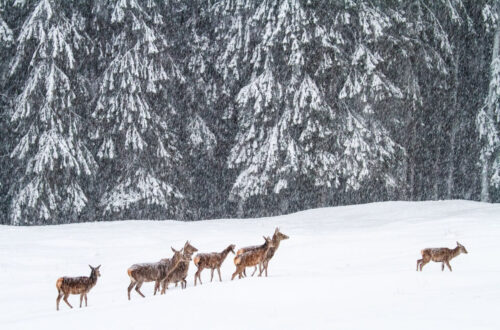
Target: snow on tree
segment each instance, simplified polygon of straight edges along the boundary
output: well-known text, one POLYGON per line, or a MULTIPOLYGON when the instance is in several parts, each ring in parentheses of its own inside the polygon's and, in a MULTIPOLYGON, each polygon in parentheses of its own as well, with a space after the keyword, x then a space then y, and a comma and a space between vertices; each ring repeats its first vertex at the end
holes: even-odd
POLYGON ((491 199, 489 192, 491 186, 496 188, 500 188, 500 4, 496 3, 488 4, 483 8, 483 16, 486 22, 493 31, 494 35, 491 57, 489 89, 487 97, 477 116, 477 125, 481 142, 481 150, 480 161, 482 166, 481 181, 481 200, 487 202, 491 199))
POLYGON ((159 26, 165 23, 160 10, 152 0, 145 3, 130 1, 111 1, 107 2, 113 34, 110 40, 111 58, 100 80, 97 95, 97 101, 93 115, 98 126, 94 136, 99 145, 97 153, 108 179, 105 183, 104 193, 100 201, 100 208, 107 217, 144 215, 155 218, 163 218, 174 215, 182 216, 185 211, 184 196, 179 186, 182 181, 179 175, 182 171, 182 156, 177 146, 178 134, 174 125, 177 114, 176 104, 178 95, 177 87, 184 79, 182 72, 170 55, 169 43, 165 36, 158 32, 159 26))
POLYGON ((8 26, 3 19, 1 15, 0 14, 0 41, 2 46, 5 46, 13 42, 13 37, 11 29, 8 26))
POLYGON ((460 54, 464 47, 457 42, 459 33, 467 34, 472 32, 472 22, 462 0, 444 1, 417 1, 402 2, 389 9, 380 8, 390 20, 391 27, 386 30, 381 40, 386 40, 377 47, 384 59, 384 70, 402 93, 402 97, 392 106, 386 106, 384 126, 389 128, 398 141, 407 150, 407 157, 404 163, 408 187, 406 198, 414 199, 418 196, 425 199, 443 196, 452 197, 456 189, 455 180, 457 167, 471 165, 457 157, 460 130, 467 128, 460 121, 465 111, 460 107, 457 93, 460 82, 458 78, 460 54), (427 141, 424 149, 422 144, 423 140, 427 141))
POLYGON ((21 75, 26 71, 26 80, 15 100, 11 115, 11 121, 16 127, 17 139, 15 147, 11 151, 10 156, 17 161, 16 181, 11 190, 13 194, 10 209, 11 224, 43 224, 77 220, 87 205, 86 182, 96 171, 96 164, 86 145, 86 141, 81 130, 84 111, 78 104, 85 104, 84 100, 77 98, 75 80, 78 56, 87 53, 86 36, 81 32, 77 23, 81 17, 77 11, 58 0, 39 0, 19 32, 16 52, 10 66, 10 77, 21 75))
MULTIPOLYGON (((9 151, 10 138, 8 132, 10 131, 10 127, 6 113, 9 106, 10 99, 7 95, 3 93, 2 87, 5 80, 4 75, 8 68, 9 51, 13 42, 13 35, 12 31, 2 17, 4 13, 2 6, 0 3, 0 131, 2 132, 0 136, 0 155, 6 155, 9 151)), ((10 184, 9 183, 9 162, 8 157, 2 156, 0 158, 0 165, 3 170, 0 174, 0 223, 7 223, 5 205, 9 202, 5 201, 10 184)))
MULTIPOLYGON (((0 8, 0 82, 5 80, 4 79, 3 75, 9 66, 5 63, 8 62, 7 57, 7 50, 12 46, 14 39, 12 30, 4 20, 3 17, 4 13, 2 5, 0 8)), ((0 87, 2 84, 0 83, 0 87)))
MULTIPOLYGON (((264 1, 254 8, 249 24, 233 28, 233 37, 228 39, 228 49, 237 49, 229 56, 224 54, 233 75, 247 70, 252 74, 240 75, 251 77, 236 96, 239 130, 228 160, 228 167, 237 169, 239 173, 231 191, 231 198, 241 203, 254 196, 277 195, 288 189, 300 194, 301 190, 313 189, 330 193, 334 191, 359 190, 365 183, 378 177, 388 186, 394 187, 397 179, 391 172, 395 164, 395 155, 401 148, 394 143, 381 125, 375 121, 368 122, 362 118, 362 114, 342 105, 337 99, 326 96, 331 84, 339 85, 339 81, 333 80, 325 81, 325 72, 330 68, 345 61, 346 54, 336 42, 340 43, 343 36, 337 31, 330 29, 328 24, 322 25, 313 6, 293 0, 285 1, 264 1), (240 64, 249 60, 248 66, 240 64)), ((367 105, 382 98, 382 93, 400 95, 400 91, 380 73, 373 73, 374 67, 369 67, 364 76, 348 77, 353 85, 360 86, 360 82, 370 85, 375 92, 363 91, 371 98, 365 100, 367 105)), ((361 49, 356 54, 357 60, 376 61, 367 49, 361 49)), ((346 88, 340 90, 340 97, 347 97, 348 91, 352 96, 362 91, 346 88)), ((236 15, 234 21, 241 25, 242 20, 236 15)))

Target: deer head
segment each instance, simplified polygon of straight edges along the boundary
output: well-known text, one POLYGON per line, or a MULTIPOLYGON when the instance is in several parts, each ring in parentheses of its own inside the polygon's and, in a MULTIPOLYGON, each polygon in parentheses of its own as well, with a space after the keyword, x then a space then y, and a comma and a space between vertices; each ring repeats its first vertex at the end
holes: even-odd
POLYGON ((190 259, 190 257, 189 256, 185 256, 183 252, 183 249, 179 250, 179 251, 174 249, 172 246, 171 248, 174 253, 174 254, 172 257, 172 261, 174 265, 176 265, 180 262, 185 261, 189 261, 190 259))
POLYGON ((234 244, 230 244, 232 245, 228 246, 227 250, 229 251, 227 252, 233 252, 231 253, 235 254, 235 250, 233 249, 235 249, 235 245, 234 244))
POLYGON ((275 240, 275 239, 279 241, 287 239, 289 239, 289 236, 285 235, 286 234, 281 233, 278 227, 276 227, 273 237, 273 240, 275 240))
POLYGON ((461 253, 469 254, 468 253, 468 252, 464 246, 462 245, 457 241, 456 244, 457 242, 457 247, 459 247, 460 254, 461 253))
POLYGON ((265 241, 264 245, 265 244, 268 247, 275 247, 275 245, 270 237, 267 237, 263 236, 263 237, 265 241))
POLYGON ((100 265, 96 267, 92 267, 90 264, 89 266, 91 269, 91 274, 95 274, 95 277, 100 277, 101 275, 100 270, 99 272, 99 268, 102 266, 100 265))
POLYGON ((198 249, 191 245, 189 241, 186 241, 186 242, 183 249, 184 250, 184 254, 188 255, 192 255, 194 253, 198 251, 198 249))

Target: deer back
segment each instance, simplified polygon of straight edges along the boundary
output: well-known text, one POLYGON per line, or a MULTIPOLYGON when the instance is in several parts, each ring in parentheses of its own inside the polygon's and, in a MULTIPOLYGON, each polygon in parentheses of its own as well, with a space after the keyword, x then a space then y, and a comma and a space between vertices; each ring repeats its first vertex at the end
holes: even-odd
POLYGON ((205 268, 215 268, 219 266, 217 265, 220 265, 222 261, 222 257, 221 253, 215 252, 211 252, 213 253, 206 253, 198 254, 195 259, 196 260, 196 264, 199 268, 199 266, 203 266, 205 268))
POLYGON ((156 281, 162 278, 166 275, 167 262, 162 261, 154 263, 145 263, 135 264, 128 268, 128 275, 136 281, 141 282, 149 282, 156 281))
POLYGON ((265 243, 257 248, 248 251, 236 256, 234 260, 235 265, 254 266, 261 262, 266 254, 270 248, 274 247, 271 239, 263 237, 265 238, 265 243))
POLYGON ((100 265, 95 268, 91 266, 91 273, 89 277, 84 276, 78 277, 62 277, 57 280, 56 285, 57 289, 65 293, 72 294, 80 294, 87 293, 97 284, 97 279, 100 275, 99 269, 100 265))
POLYGON ((237 256, 250 251, 254 251, 260 248, 262 246, 256 245, 252 246, 250 246, 241 248, 238 250, 236 254, 237 256))

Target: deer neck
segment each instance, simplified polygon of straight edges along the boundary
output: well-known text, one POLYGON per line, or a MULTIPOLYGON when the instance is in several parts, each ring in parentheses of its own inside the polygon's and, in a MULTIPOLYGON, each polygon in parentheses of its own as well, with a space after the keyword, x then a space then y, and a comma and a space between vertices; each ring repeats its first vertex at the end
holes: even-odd
POLYGON ((266 253, 271 249, 271 245, 270 244, 266 242, 264 245, 263 245, 261 250, 262 250, 264 254, 268 254, 266 253))
POLYGON ((459 255, 461 253, 460 248, 458 245, 457 247, 453 249, 451 255, 450 254, 450 259, 452 259, 459 255))
POLYGON ((221 256, 221 261, 223 262, 227 256, 230 251, 229 247, 227 248, 226 249, 222 251, 221 256))
POLYGON ((97 278, 97 276, 96 272, 93 270, 92 269, 89 279, 90 284, 93 286, 96 284, 98 276, 97 278))
POLYGON ((281 240, 279 239, 277 235, 273 235, 272 242, 273 240, 274 248, 277 249, 279 247, 280 243, 281 240))
POLYGON ((171 274, 178 266, 181 262, 180 258, 179 260, 173 260, 172 258, 170 266, 171 267, 167 267, 167 276, 171 274))
POLYGON ((194 253, 195 252, 185 252, 184 255, 186 257, 189 259, 191 259, 191 258, 194 253))

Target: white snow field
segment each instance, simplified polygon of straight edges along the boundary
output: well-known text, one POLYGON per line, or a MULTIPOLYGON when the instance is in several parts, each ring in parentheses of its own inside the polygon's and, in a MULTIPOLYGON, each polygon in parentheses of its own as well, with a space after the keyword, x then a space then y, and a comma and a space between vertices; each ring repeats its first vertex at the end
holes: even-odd
POLYGON ((214 220, 194 222, 160 221, 132 221, 35 227, 18 227, 0 226, 0 329, 331 329, 500 329, 500 319, 497 314, 500 309, 500 205, 463 201, 442 201, 438 202, 390 202, 311 210, 272 218, 214 220), (195 266, 191 266, 186 290, 171 286, 165 295, 153 296, 153 283, 145 283, 142 288, 145 299, 132 290, 132 301, 127 300, 128 277, 125 270, 134 263, 154 261, 171 256, 170 246, 180 249, 187 239, 202 252, 220 251, 232 242, 239 247, 262 243, 262 235, 271 235, 277 225, 290 239, 283 242, 269 266, 269 277, 251 277, 229 281, 234 268, 232 253, 222 267, 223 282, 210 282, 210 270, 202 273, 203 285, 193 286, 195 266), (69 301, 75 308, 71 309, 61 300, 60 311, 56 311, 56 279, 61 276, 90 275, 89 265, 102 264, 100 279, 88 296, 89 307, 79 308, 79 296, 71 295, 69 301), (423 272, 416 272, 416 261, 424 247, 455 247, 457 239, 470 251, 452 260, 453 272, 441 271, 441 264, 432 262, 425 266, 423 272))

